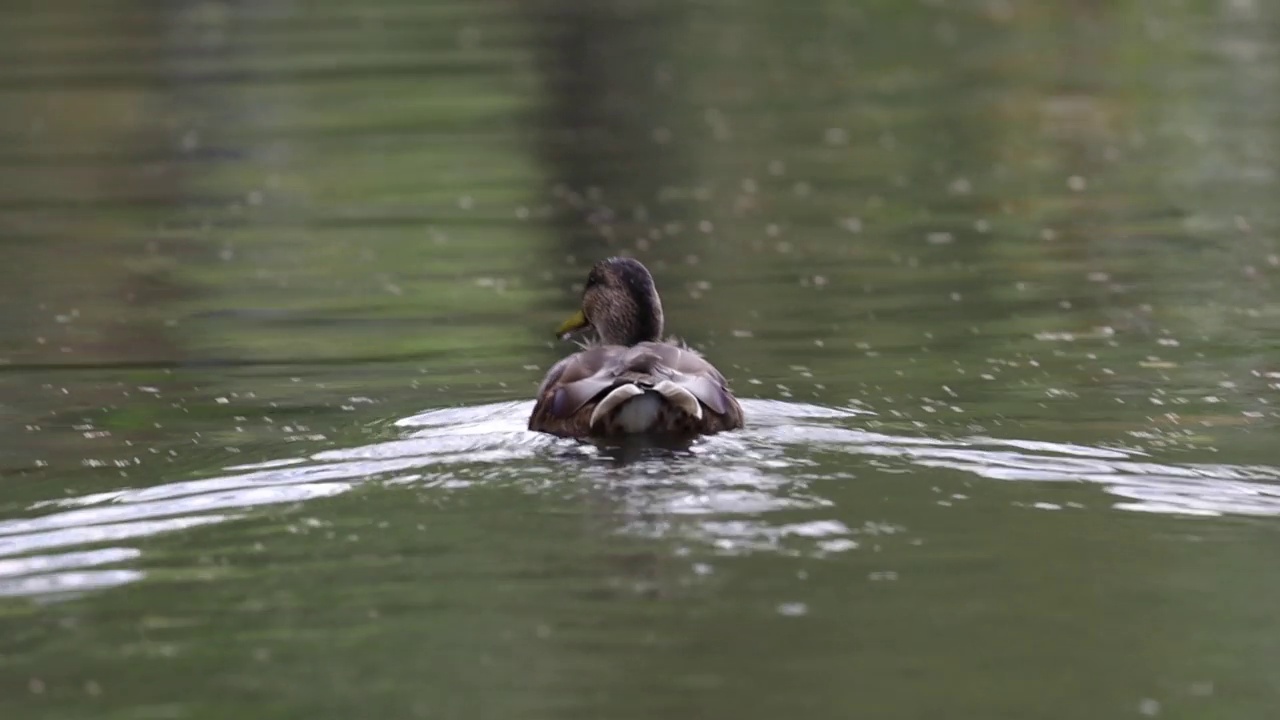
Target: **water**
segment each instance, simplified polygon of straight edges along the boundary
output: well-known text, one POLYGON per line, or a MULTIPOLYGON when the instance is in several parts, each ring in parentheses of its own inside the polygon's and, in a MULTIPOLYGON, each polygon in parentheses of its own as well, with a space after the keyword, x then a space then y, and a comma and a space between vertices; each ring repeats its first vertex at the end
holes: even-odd
POLYGON ((531 718, 771 717, 980 718, 1265 717, 1280 699, 1271 547, 1280 535, 1277 177, 1280 15, 1266 3, 944 3, 787 6, 757 3, 201 3, 120 2, 0 10, 0 484, 0 716, 20 718, 384 717, 531 718), (536 382, 571 347, 552 339, 591 261, 619 251, 641 256, 655 272, 671 329, 706 351, 743 399, 749 427, 679 451, 624 455, 524 431, 536 382))

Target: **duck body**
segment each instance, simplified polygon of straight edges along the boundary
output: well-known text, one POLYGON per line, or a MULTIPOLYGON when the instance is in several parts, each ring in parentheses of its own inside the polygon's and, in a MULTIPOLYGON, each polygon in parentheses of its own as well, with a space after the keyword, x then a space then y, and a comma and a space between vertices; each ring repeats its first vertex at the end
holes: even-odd
POLYGON ((695 351, 669 342, 643 342, 633 346, 603 345, 591 346, 558 362, 542 382, 528 428, 564 437, 592 437, 617 438, 634 434, 692 436, 714 433, 743 427, 743 412, 718 371, 695 351))
POLYGON ((663 323, 661 304, 648 271, 636 260, 613 257, 594 266, 583 294, 583 308, 557 331, 563 335, 589 326, 596 331, 602 342, 585 345, 582 350, 559 361, 548 373, 538 391, 528 428, 562 437, 616 439, 640 435, 690 437, 740 428, 743 424, 743 413, 721 373, 697 352, 673 340, 659 341, 663 323))

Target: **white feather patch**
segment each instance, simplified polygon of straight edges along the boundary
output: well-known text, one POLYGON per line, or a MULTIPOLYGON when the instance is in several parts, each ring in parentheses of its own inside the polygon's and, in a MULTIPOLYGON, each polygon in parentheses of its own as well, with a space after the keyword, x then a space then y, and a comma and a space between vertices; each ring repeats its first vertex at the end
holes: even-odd
POLYGON ((620 407, 615 417, 617 424, 625 433, 637 434, 650 432, 654 429, 659 419, 665 401, 661 395, 653 392, 647 392, 642 395, 629 400, 620 407))
POLYGON ((613 410, 627 401, 639 395, 643 395, 645 391, 641 388, 633 384, 625 384, 619 386, 610 392, 597 403, 591 415, 589 425, 594 426, 601 419, 605 417, 613 410))
POLYGON ((668 380, 662 380, 654 386, 654 390, 662 395, 672 403, 697 419, 702 419, 701 405, 697 398, 688 390, 668 380))

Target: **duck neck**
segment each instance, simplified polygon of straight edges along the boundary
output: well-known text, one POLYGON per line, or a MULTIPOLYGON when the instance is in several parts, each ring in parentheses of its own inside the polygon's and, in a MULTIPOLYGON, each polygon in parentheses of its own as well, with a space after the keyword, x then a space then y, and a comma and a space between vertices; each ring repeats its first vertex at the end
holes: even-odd
POLYGON ((633 284, 629 288, 636 311, 633 316, 624 344, 630 346, 645 342, 659 342, 662 335, 664 320, 661 302, 651 284, 633 284))

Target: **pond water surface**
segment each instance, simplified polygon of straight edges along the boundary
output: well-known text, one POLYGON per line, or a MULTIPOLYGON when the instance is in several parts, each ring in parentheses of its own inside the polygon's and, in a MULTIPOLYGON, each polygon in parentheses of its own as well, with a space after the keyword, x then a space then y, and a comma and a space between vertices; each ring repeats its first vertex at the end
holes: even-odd
POLYGON ((1280 576, 1272 553, 1280 543, 1280 12, 1263 2, 647 2, 72 2, 0 10, 0 621, 0 718, 1262 718, 1280 706, 1280 576), (643 258, 663 291, 669 328, 708 354, 744 401, 748 427, 679 451, 624 455, 524 430, 537 381, 571 346, 552 339, 592 261, 619 252, 643 258))

